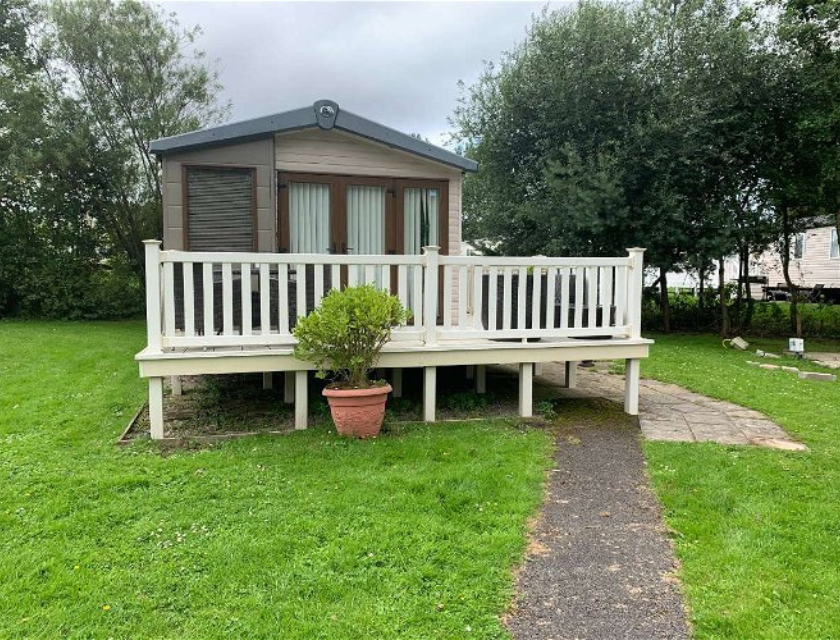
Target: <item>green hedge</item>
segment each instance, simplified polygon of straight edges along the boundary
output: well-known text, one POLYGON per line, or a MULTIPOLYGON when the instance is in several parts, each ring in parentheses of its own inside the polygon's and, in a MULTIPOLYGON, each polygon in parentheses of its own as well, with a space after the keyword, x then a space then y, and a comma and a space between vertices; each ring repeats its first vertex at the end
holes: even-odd
MULTIPOLYGON (((728 306, 731 327, 736 331, 758 336, 772 336, 783 337, 791 335, 790 306, 788 302, 763 302, 755 301, 750 306, 743 300, 739 314, 735 301, 731 301, 728 306)), ((720 306, 714 291, 705 295, 702 306, 698 297, 687 294, 672 294, 670 298, 671 304, 671 330, 691 332, 704 331, 719 331, 721 324, 720 306)), ((802 336, 808 338, 830 338, 840 339, 840 307, 829 303, 798 304, 802 325, 802 336)), ((645 295, 642 316, 643 327, 648 330, 661 330, 662 319, 657 296, 645 295)))
POLYGON ((142 316, 145 308, 145 293, 140 277, 122 265, 90 265, 69 263, 63 264, 32 261, 32 263, 18 267, 12 277, 6 278, 0 277, 0 317, 13 317, 76 320, 113 319, 142 316))

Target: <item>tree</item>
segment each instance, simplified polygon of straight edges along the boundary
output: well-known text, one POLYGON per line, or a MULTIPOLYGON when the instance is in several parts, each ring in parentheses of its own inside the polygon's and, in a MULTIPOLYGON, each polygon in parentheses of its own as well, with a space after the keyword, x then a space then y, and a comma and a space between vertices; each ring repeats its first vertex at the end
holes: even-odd
POLYGON ((797 308, 800 296, 790 274, 791 238, 804 222, 819 215, 831 216, 840 234, 840 85, 840 3, 836 0, 787 0, 780 3, 780 15, 774 26, 772 47, 768 55, 774 63, 777 90, 773 97, 773 120, 769 132, 775 142, 766 186, 767 196, 774 206, 785 281, 792 293, 791 310, 792 331, 801 336, 801 328, 797 308))
POLYGON ((733 195, 741 189, 738 166, 747 149, 732 153, 738 128, 748 116, 731 107, 733 97, 747 88, 742 69, 752 54, 749 33, 735 20, 726 2, 649 0, 634 8, 584 1, 570 11, 544 13, 533 25, 526 40, 497 67, 490 66, 478 83, 466 91, 455 117, 459 140, 482 165, 482 171, 465 185, 465 237, 504 252, 614 254, 633 244, 647 247, 646 262, 659 270, 660 300, 665 331, 669 326, 667 272, 727 254, 736 245, 731 223, 733 195))
POLYGON ((216 76, 201 63, 190 62, 187 44, 195 32, 181 33, 173 20, 139 3, 96 0, 70 5, 48 6, 26 0, 0 0, 0 271, 0 315, 14 314, 70 318, 116 316, 137 313, 143 300, 139 276, 143 264, 140 240, 156 235, 160 211, 160 170, 145 146, 150 139, 197 127, 222 112, 212 104, 216 76))
POLYGON ((111 175, 114 197, 97 212, 97 217, 116 245, 121 247, 138 273, 143 271, 142 240, 161 235, 161 179, 159 166, 147 147, 150 140, 182 133, 218 122, 227 113, 227 107, 217 106, 216 95, 220 87, 216 73, 204 61, 204 54, 193 47, 199 29, 182 30, 174 18, 136 0, 81 0, 72 2, 57 0, 49 7, 52 26, 51 45, 56 56, 51 68, 55 74, 65 74, 68 85, 91 121, 91 128, 102 141, 113 163, 111 175))
POLYGON ((525 42, 504 57, 498 67, 489 64, 479 82, 465 91, 454 118, 458 139, 483 168, 477 175, 469 177, 465 186, 465 235, 482 248, 507 253, 562 253, 598 240, 593 252, 611 250, 615 244, 633 244, 633 226, 628 211, 627 226, 619 238, 590 233, 586 238, 565 232, 602 216, 605 206, 616 203, 591 196, 595 180, 611 181, 619 167, 614 160, 624 155, 624 140, 642 116, 643 88, 634 69, 640 63, 642 48, 636 40, 627 11, 615 6, 586 2, 570 12, 544 13, 532 26, 525 42), (578 203, 580 207, 567 212, 559 204, 578 203), (588 172, 588 163, 601 163, 598 171, 588 172))

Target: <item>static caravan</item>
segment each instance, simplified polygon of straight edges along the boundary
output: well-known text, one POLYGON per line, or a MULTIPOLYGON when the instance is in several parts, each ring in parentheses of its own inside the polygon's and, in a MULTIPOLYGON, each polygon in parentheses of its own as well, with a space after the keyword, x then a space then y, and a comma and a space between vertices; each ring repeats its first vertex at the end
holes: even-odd
POLYGON ((461 255, 461 194, 465 174, 479 170, 476 162, 347 111, 331 100, 319 100, 313 106, 153 141, 150 147, 163 163, 163 240, 146 241, 148 346, 137 355, 141 375, 149 380, 149 411, 152 437, 163 438, 163 377, 246 372, 284 373, 288 401, 295 404, 295 427, 306 428, 307 364, 293 358, 295 321, 313 310, 328 290, 360 283, 374 284, 395 293, 412 312, 412 323, 395 330, 380 359, 380 367, 390 371, 395 395, 400 393, 402 368, 423 367, 425 419, 434 421, 436 366, 475 366, 477 390, 483 391, 486 364, 519 364, 521 415, 530 415, 533 365, 544 361, 566 361, 570 380, 577 360, 625 358, 628 362, 626 409, 637 412, 639 358, 647 357, 650 341, 640 338, 643 249, 631 249, 626 257, 604 258, 495 257, 461 255))

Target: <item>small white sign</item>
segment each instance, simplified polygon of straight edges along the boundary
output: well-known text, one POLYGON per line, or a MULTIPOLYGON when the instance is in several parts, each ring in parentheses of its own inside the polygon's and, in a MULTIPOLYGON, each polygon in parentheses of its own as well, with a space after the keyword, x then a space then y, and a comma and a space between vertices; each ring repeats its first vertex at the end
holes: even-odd
POLYGON ((798 338, 789 338, 789 351, 796 353, 804 353, 804 339, 798 338))

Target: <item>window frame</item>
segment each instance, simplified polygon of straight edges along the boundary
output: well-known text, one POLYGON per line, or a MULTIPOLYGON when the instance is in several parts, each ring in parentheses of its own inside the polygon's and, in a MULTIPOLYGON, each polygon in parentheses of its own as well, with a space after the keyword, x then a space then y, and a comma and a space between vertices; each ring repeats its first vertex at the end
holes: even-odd
POLYGON ((806 238, 807 234, 803 232, 802 233, 798 233, 794 236, 794 240, 793 253, 792 259, 797 260, 804 260, 806 252, 806 238), (797 252, 797 248, 801 249, 797 252))
POLYGON ((277 251, 288 253, 290 248, 289 209, 289 182, 311 182, 331 185, 330 197, 331 237, 332 253, 347 253, 347 217, 346 194, 348 186, 380 186, 386 188, 385 235, 386 244, 385 255, 402 255, 404 251, 403 224, 403 188, 436 188, 440 190, 440 202, 439 221, 441 254, 449 255, 449 179, 436 179, 398 178, 371 175, 325 174, 316 173, 277 171, 277 251))
POLYGON ((181 200, 182 212, 182 229, 183 239, 182 246, 185 251, 190 251, 189 228, 189 202, 188 171, 199 169, 224 170, 237 171, 243 173, 251 173, 251 204, 250 208, 252 228, 252 251, 258 251, 257 177, 257 168, 249 165, 207 163, 184 163, 181 167, 181 182, 182 196, 181 200))

